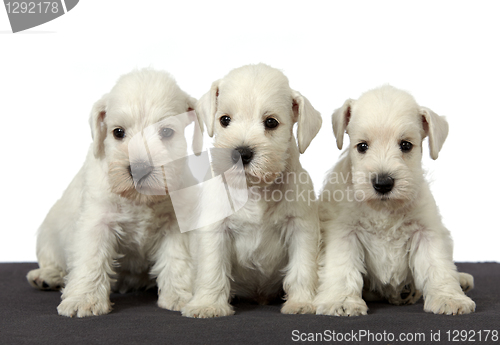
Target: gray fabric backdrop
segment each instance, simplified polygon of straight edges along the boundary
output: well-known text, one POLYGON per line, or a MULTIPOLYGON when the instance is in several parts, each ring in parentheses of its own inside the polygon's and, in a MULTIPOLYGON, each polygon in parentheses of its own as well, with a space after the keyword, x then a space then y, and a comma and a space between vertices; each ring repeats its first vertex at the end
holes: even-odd
MULTIPOLYGON (((211 319, 190 319, 181 317, 180 313, 164 310, 156 306, 156 290, 121 294, 112 294, 111 299, 115 307, 109 315, 79 319, 71 319, 57 315, 56 308, 60 300, 60 293, 39 291, 29 286, 25 278, 28 271, 38 266, 34 263, 12 264, 0 264, 0 344, 198 344, 273 344, 292 343, 296 340, 306 340, 312 335, 320 341, 319 332, 328 343, 347 344, 431 343, 431 334, 440 334, 441 341, 432 343, 447 343, 448 330, 452 338, 458 333, 452 331, 468 331, 467 338, 474 339, 479 343, 479 330, 482 338, 481 344, 500 344, 500 340, 494 341, 490 332, 488 342, 484 341, 486 330, 500 331, 500 263, 458 263, 459 270, 474 274, 476 287, 468 294, 477 304, 476 312, 470 315, 454 316, 436 315, 424 313, 422 300, 411 306, 395 306, 385 303, 368 303, 369 316, 346 318, 310 315, 280 315, 280 305, 259 306, 243 302, 234 303, 236 312, 234 316, 211 319), (356 335, 352 341, 329 341, 335 331, 335 337, 356 335), (417 342, 415 333, 423 333, 426 341, 417 342), (400 336, 414 337, 414 341, 398 341, 400 336), (390 333, 394 334, 395 340, 390 342, 390 333), (381 339, 386 331, 386 340, 381 339)), ((462 341, 459 334, 456 344, 468 343, 462 341)))

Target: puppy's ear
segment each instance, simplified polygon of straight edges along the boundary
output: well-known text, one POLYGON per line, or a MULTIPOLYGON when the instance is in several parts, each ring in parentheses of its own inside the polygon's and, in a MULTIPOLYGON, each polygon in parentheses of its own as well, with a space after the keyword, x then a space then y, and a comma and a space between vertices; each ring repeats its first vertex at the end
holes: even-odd
POLYGON ((436 160, 441 149, 447 137, 448 133, 449 126, 444 116, 440 116, 435 113, 431 110, 425 107, 420 107, 420 113, 422 116, 423 126, 425 133, 429 138, 429 143, 430 155, 432 159, 436 160))
POLYGON ((193 136, 192 147, 193 151, 197 156, 201 154, 203 147, 203 126, 202 122, 200 122, 195 110, 197 100, 192 97, 188 97, 188 107, 187 109, 189 118, 191 122, 194 122, 194 130, 193 136))
POLYGON ((108 94, 105 95, 93 105, 89 121, 93 140, 93 151, 95 158, 100 159, 104 157, 104 140, 106 136, 107 128, 105 121, 107 104, 108 94))
POLYGON ((332 124, 334 135, 336 139, 338 149, 342 149, 343 145, 343 140, 345 131, 350 120, 351 112, 351 108, 354 100, 350 99, 347 99, 341 108, 336 109, 332 115, 332 124))
POLYGON ((294 121, 298 122, 297 132, 297 136, 299 151, 302 155, 303 154, 313 139, 321 128, 322 120, 320 113, 314 109, 310 102, 298 92, 292 89, 293 106, 292 107, 294 115, 294 121))
POLYGON ((196 111, 198 118, 199 123, 202 124, 204 123, 207 129, 207 133, 211 138, 213 136, 215 117, 217 110, 217 100, 219 91, 219 87, 220 79, 212 83, 211 90, 201 97, 196 106, 196 111))

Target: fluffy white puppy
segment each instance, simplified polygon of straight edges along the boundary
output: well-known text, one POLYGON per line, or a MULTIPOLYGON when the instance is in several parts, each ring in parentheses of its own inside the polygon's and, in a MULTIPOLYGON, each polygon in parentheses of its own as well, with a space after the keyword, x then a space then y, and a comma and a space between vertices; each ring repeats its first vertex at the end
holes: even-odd
MULTIPOLYGON (((121 292, 131 289, 152 286, 155 278, 159 289, 158 306, 177 311, 191 298, 191 267, 188 235, 180 233, 168 191, 194 183, 186 165, 167 163, 187 156, 187 144, 184 135, 184 128, 196 119, 194 112, 185 113, 193 109, 196 101, 178 87, 174 80, 168 73, 145 68, 122 76, 112 90, 94 104, 90 117, 93 141, 84 164, 63 195, 52 208, 39 229, 37 243, 37 255, 40 268, 29 272, 27 279, 35 287, 42 289, 58 289, 63 287, 62 301, 57 309, 60 315, 81 317, 105 314, 112 310, 109 296, 112 288, 121 292), (165 185, 166 175, 179 176, 176 184, 165 185)), ((194 151, 201 151, 201 137, 197 135, 193 147, 194 151)))
POLYGON ((235 313, 229 303, 231 295, 254 300, 262 304, 276 298, 284 289, 287 301, 281 309, 282 313, 314 313, 313 299, 317 282, 317 255, 319 247, 319 224, 316 199, 310 177, 299 163, 299 154, 304 152, 320 128, 322 121, 320 115, 305 97, 290 88, 287 78, 278 70, 262 64, 244 66, 233 70, 224 78, 213 83, 210 91, 201 98, 197 105, 197 115, 203 117, 209 135, 215 137, 214 147, 227 150, 227 155, 235 164, 240 158, 246 179, 243 188, 248 194, 248 200, 241 209, 226 218, 200 229, 197 233, 197 271, 193 298, 182 310, 183 316, 204 318, 230 315, 235 313), (297 132, 298 148, 293 133, 294 123, 298 124, 297 132))
POLYGON ((473 287, 472 275, 457 272, 452 258, 453 246, 449 231, 443 226, 436 204, 425 179, 421 163, 423 139, 428 136, 431 157, 435 160, 448 134, 448 125, 445 119, 427 108, 419 106, 408 93, 389 86, 384 86, 364 93, 358 100, 347 100, 331 117, 338 148, 342 149, 344 133, 349 133, 350 145, 339 162, 328 174, 320 199, 320 216, 324 245, 322 251, 319 274, 320 284, 315 301, 317 314, 354 316, 367 313, 367 306, 361 295, 364 287, 364 298, 382 297, 395 304, 415 303, 423 295, 425 301, 424 310, 438 314, 463 314, 475 311, 475 303, 462 292, 473 287))

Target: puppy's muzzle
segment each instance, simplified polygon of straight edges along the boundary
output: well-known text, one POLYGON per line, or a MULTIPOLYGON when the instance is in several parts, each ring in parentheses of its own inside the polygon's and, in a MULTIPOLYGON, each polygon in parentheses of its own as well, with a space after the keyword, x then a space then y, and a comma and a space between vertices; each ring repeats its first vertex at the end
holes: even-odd
POLYGON ((387 174, 383 174, 372 179, 372 185, 376 192, 383 195, 388 193, 393 189, 394 185, 394 179, 388 175, 387 174))
POLYGON ((145 178, 150 175, 153 170, 153 167, 149 165, 150 164, 143 162, 139 162, 141 163, 135 163, 130 165, 129 168, 130 175, 132 176, 135 181, 139 181, 144 178, 145 178))
POLYGON ((231 159, 235 165, 238 161, 240 157, 241 157, 243 165, 246 165, 250 163, 253 157, 253 150, 248 147, 239 147, 235 149, 234 149, 231 155, 231 159))

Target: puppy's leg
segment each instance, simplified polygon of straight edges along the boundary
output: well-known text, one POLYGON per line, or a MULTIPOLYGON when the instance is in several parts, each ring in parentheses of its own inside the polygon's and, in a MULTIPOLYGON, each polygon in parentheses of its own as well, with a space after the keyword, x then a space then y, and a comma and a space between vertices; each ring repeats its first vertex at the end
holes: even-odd
POLYGON ((284 281, 284 288, 287 300, 280 311, 285 314, 309 314, 315 312, 313 300, 317 284, 317 259, 319 247, 319 222, 317 217, 307 219, 295 218, 289 222, 287 231, 292 232, 288 249, 289 259, 289 263, 287 267, 287 272, 284 281))
POLYGON ((363 278, 363 282, 362 299, 365 301, 373 302, 377 302, 384 301, 384 298, 379 291, 375 291, 371 290, 371 283, 369 278, 365 275, 363 278))
POLYGON ((196 275, 194 291, 194 295, 190 302, 182 309, 182 315, 189 317, 205 318, 231 315, 235 313, 228 302, 230 297, 230 285, 231 263, 230 261, 232 248, 230 239, 226 229, 219 222, 194 234, 196 237, 197 244, 196 275))
POLYGON ((460 278, 452 259, 452 242, 447 230, 444 227, 435 231, 429 229, 420 231, 414 236, 412 246, 416 249, 411 258, 411 263, 413 267, 416 289, 423 291, 424 299, 424 311, 431 312, 437 314, 467 314, 475 311, 475 303, 463 293, 460 283, 460 278))
POLYGON ((325 243, 321 259, 321 265, 319 271, 319 279, 320 283, 317 296, 314 301, 316 308, 316 313, 324 315, 349 316, 366 315, 368 309, 366 304, 362 298, 363 280, 362 275, 365 271, 363 262, 364 258, 363 249, 352 229, 347 228, 345 225, 331 222, 322 223, 325 230, 325 243))
POLYGON ((72 259, 70 271, 67 277, 66 286, 63 290, 62 301, 57 308, 60 315, 81 317, 106 314, 111 311, 111 304, 109 297, 111 285, 112 261, 116 255, 115 251, 116 243, 115 229, 119 231, 118 225, 107 222, 108 215, 100 209, 95 209, 91 212, 83 212, 78 231, 75 235, 74 251, 72 259), (101 217, 95 217, 96 213, 101 217))
POLYGON ((73 242, 73 235, 75 231, 75 220, 77 219, 81 209, 81 192, 83 188, 84 175, 85 169, 81 168, 79 172, 74 178, 59 200, 53 205, 39 229, 37 236, 37 256, 40 269, 29 271, 27 278, 30 284, 37 288, 45 290, 58 290, 64 286, 64 278, 67 273, 67 252, 69 244, 73 242))
POLYGON ((473 289, 474 287, 474 280, 473 276, 467 273, 459 272, 459 279, 460 285, 464 293, 465 293, 473 289))
POLYGON ((172 229, 170 228, 163 238, 160 246, 156 255, 155 265, 152 269, 152 275, 157 277, 157 283, 159 292, 158 305, 162 308, 176 311, 180 311, 192 297, 192 268, 191 259, 189 251, 189 233, 182 234, 177 226, 172 229))
POLYGON ((30 285, 41 290, 60 290, 64 285, 64 279, 65 273, 55 265, 51 265, 46 267, 35 269, 28 272, 27 279, 30 285))
POLYGON ((64 277, 66 274, 66 267, 64 250, 64 246, 60 243, 61 239, 59 235, 59 229, 50 227, 51 225, 54 226, 57 224, 52 224, 48 225, 45 221, 39 229, 37 241, 37 255, 39 266, 40 268, 32 270, 28 273, 27 278, 28 282, 34 287, 43 290, 60 290, 64 285, 64 277))

